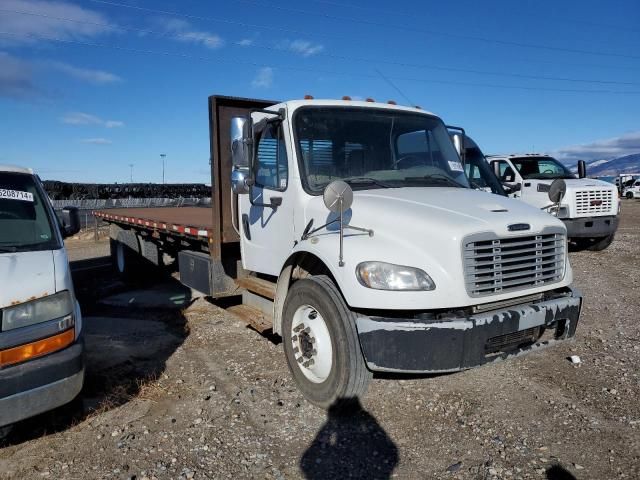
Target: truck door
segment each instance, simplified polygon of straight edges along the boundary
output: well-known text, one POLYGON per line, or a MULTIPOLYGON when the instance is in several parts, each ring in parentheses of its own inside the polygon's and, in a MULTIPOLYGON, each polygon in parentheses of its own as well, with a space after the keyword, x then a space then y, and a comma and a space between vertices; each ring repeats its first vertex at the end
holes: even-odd
MULTIPOLYGON (((507 187, 513 188, 516 184, 520 183, 522 179, 519 176, 513 165, 508 162, 504 160, 495 160, 491 162, 492 169, 494 163, 498 163, 499 166, 500 182, 507 187)), ((519 198, 521 195, 521 190, 517 190, 507 196, 514 198, 519 198)))
MULTIPOLYGON (((241 234, 241 246, 243 267, 248 270, 271 275, 279 275, 281 267, 292 250, 294 238, 293 213, 294 209, 294 196, 289 185, 289 161, 287 136, 281 122, 268 123, 256 140, 254 153, 253 172, 255 182, 248 195, 239 195, 239 226, 241 234)), ((266 115, 253 113, 254 126, 266 115)))

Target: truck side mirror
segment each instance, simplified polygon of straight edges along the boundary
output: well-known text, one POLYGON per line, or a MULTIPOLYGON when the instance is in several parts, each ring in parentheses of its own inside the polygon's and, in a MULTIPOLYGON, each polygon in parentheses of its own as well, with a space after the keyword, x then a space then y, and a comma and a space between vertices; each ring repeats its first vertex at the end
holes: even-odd
POLYGON ((579 160, 578 163, 578 177, 581 179, 586 177, 587 176, 586 163, 584 160, 579 160))
POLYGON ((65 238, 74 235, 80 231, 80 219, 79 212, 77 207, 64 207, 62 211, 62 233, 65 238))
POLYGON ((464 153, 463 138, 461 134, 457 133, 453 133, 451 136, 454 146, 458 154, 463 161, 464 161, 464 153))
POLYGON ((499 179, 501 178, 500 167, 499 162, 495 161, 491 163, 493 164, 492 165, 493 171, 496 177, 499 179))
POLYGON ((249 192, 250 187, 253 183, 251 175, 252 145, 253 147, 251 118, 243 117, 233 117, 231 120, 230 133, 230 139, 232 163, 231 184, 233 193, 238 194, 245 194, 249 192))
POLYGON ((556 204, 560 203, 562 199, 565 195, 567 190, 566 183, 563 179, 555 179, 551 184, 549 188, 548 195, 549 198, 552 203, 556 204))

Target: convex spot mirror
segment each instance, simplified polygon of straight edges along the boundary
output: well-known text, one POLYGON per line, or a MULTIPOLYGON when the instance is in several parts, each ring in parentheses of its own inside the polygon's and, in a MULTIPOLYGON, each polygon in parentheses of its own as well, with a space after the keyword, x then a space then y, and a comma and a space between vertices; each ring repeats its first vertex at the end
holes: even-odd
POLYGON ((335 213, 343 213, 350 208, 353 202, 353 192, 350 186, 345 182, 337 179, 326 186, 323 193, 323 200, 326 208, 335 213))
POLYGON ((559 203, 565 195, 567 187, 566 186, 566 182, 562 179, 555 179, 551 184, 549 188, 548 197, 552 203, 559 203))

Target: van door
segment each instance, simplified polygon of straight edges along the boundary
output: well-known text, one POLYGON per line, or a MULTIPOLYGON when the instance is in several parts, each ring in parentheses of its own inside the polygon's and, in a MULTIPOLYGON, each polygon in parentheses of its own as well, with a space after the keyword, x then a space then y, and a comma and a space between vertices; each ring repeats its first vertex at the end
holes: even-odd
MULTIPOLYGON (((281 122, 272 122, 267 124, 257 138, 254 151, 253 172, 255 183, 251 188, 249 194, 239 196, 239 227, 241 235, 241 246, 243 267, 248 270, 277 276, 293 246, 294 230, 293 220, 294 204, 294 196, 289 186, 289 170, 288 139, 281 122)), ((255 125, 265 117, 273 118, 269 115, 253 113, 252 118, 255 125)))

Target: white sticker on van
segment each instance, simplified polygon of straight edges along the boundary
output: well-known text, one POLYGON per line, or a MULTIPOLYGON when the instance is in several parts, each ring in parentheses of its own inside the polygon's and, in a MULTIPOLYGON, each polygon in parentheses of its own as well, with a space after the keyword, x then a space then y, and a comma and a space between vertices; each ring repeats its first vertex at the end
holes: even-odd
POLYGON ((457 161, 448 161, 449 166, 452 171, 463 171, 463 167, 461 163, 457 161))
POLYGON ((33 194, 29 192, 20 191, 4 189, 0 189, 0 199, 7 199, 18 200, 22 201, 33 202, 34 200, 33 194))

